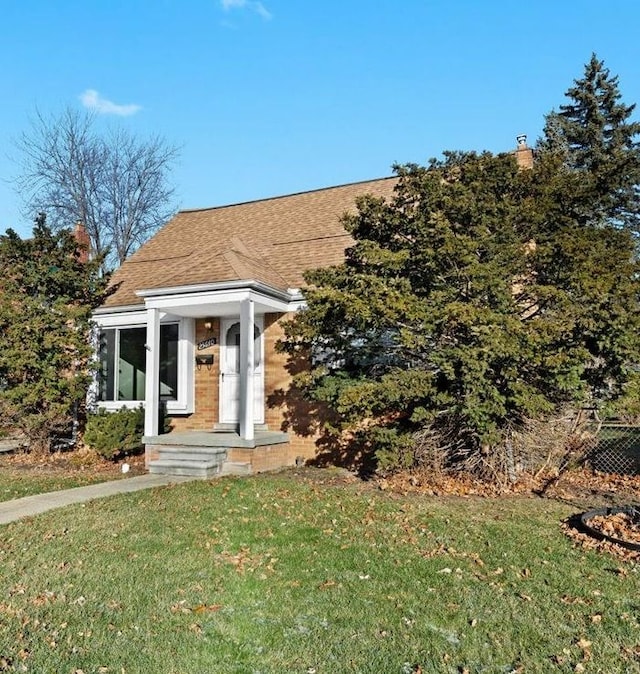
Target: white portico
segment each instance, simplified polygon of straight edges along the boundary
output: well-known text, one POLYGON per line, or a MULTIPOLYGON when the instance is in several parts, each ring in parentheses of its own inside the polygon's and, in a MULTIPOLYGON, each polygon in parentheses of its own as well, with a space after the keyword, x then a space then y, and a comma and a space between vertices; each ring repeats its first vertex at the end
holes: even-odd
MULTIPOLYGON (((265 411, 256 407, 264 404, 263 363, 262 319, 266 313, 285 313, 297 310, 303 301, 297 290, 283 292, 260 282, 242 282, 220 283, 137 291, 138 296, 144 299, 146 322, 145 436, 158 435, 161 402, 160 357, 160 329, 162 321, 168 317, 177 317, 191 321, 198 318, 219 317, 226 328, 221 337, 220 362, 220 420, 232 422, 237 418, 240 438, 251 441, 254 437, 254 424, 263 421, 265 411)), ((187 348, 182 358, 189 356, 187 348)))

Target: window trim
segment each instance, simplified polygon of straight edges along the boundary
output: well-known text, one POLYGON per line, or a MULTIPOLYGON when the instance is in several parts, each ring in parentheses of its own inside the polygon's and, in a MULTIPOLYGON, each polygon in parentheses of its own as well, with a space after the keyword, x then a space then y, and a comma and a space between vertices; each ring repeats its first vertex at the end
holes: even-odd
MULTIPOLYGON (((171 415, 180 415, 193 413, 195 408, 194 401, 194 370, 193 366, 195 349, 194 345, 195 325, 195 319, 166 314, 161 319, 161 325, 168 324, 178 324, 178 399, 165 401, 166 412, 171 415)), ((123 312, 118 314, 94 316, 96 331, 114 329, 118 331, 125 329, 147 327, 146 311, 132 314, 134 312, 123 312)), ((145 400, 126 401, 114 400, 98 401, 98 383, 96 374, 95 385, 95 399, 96 405, 109 411, 116 411, 123 408, 145 407, 145 400)), ((98 346, 98 336, 96 332, 96 347, 98 346)), ((119 343, 119 331, 115 342, 119 343)), ((98 349, 96 348, 96 359, 98 358, 98 349)))

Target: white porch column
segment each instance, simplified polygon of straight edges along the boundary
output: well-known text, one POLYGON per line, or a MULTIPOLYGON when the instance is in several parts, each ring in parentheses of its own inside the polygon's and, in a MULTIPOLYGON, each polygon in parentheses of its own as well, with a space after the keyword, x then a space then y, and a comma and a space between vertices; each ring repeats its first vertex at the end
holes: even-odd
POLYGON ((248 298, 241 301, 240 306, 240 388, 239 415, 240 435, 242 439, 250 440, 254 438, 254 317, 255 312, 253 300, 248 298))
POLYGON ((160 313, 158 309, 147 309, 146 361, 145 392, 145 427, 144 432, 145 436, 154 436, 159 434, 159 406, 160 332, 160 313))

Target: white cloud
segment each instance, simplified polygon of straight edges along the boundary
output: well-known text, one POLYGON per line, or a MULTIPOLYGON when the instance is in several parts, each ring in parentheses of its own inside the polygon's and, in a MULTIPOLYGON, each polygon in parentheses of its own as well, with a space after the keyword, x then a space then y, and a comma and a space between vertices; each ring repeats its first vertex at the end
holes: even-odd
POLYGON ((261 2, 258 1, 253 3, 253 8, 263 19, 268 20, 272 19, 272 15, 261 2))
POLYGON ((111 114, 121 116, 129 116, 138 112, 142 106, 135 104, 124 104, 126 105, 117 104, 100 96, 98 91, 91 89, 86 89, 79 97, 83 106, 99 114, 111 114))
POLYGON ((258 0, 221 0, 221 6, 226 11, 230 11, 234 9, 247 9, 256 13, 265 20, 270 20, 273 16, 264 5, 263 3, 258 0))

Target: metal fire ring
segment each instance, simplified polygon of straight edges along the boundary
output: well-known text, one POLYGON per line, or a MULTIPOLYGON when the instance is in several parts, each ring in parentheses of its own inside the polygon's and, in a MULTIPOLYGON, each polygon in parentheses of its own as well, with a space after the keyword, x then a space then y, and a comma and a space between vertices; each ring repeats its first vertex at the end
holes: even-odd
POLYGON ((588 523, 593 517, 614 515, 623 513, 638 518, 640 515, 640 508, 629 505, 620 507, 609 507, 594 509, 583 513, 580 517, 581 524, 590 535, 600 540, 605 540, 634 551, 640 551, 640 544, 610 536, 590 526, 588 523))

